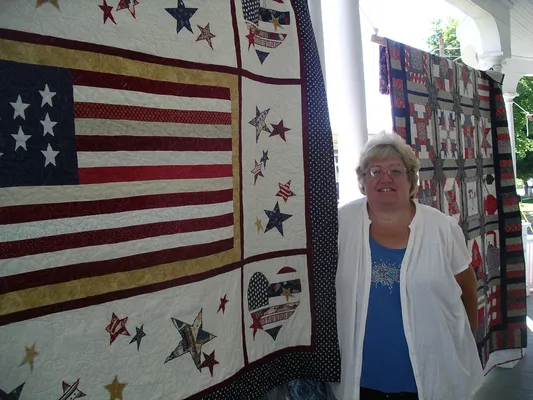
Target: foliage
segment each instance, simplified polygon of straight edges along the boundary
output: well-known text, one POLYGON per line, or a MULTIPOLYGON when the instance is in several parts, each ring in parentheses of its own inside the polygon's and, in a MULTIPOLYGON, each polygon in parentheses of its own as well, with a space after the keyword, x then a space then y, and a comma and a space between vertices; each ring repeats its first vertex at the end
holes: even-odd
POLYGON ((457 38, 456 33, 456 28, 458 24, 458 20, 454 18, 450 18, 446 19, 436 19, 431 22, 432 27, 431 28, 433 34, 426 39, 426 43, 430 53, 439 55, 440 43, 440 38, 442 37, 444 41, 445 57, 454 60, 460 57, 460 43, 457 38))
POLYGON ((516 141, 517 175, 520 178, 525 179, 533 177, 533 122, 528 121, 530 133, 529 137, 527 136, 526 119, 525 113, 517 104, 529 112, 533 112, 533 77, 523 77, 519 82, 517 89, 518 96, 514 100, 514 118, 516 141))

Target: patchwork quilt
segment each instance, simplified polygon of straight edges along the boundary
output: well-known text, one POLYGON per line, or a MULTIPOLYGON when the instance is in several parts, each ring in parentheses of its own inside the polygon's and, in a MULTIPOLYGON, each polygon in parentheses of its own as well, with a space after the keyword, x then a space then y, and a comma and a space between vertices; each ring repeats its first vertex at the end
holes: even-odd
POLYGON ((483 72, 471 68, 388 39, 386 48, 381 49, 380 92, 390 94, 394 128, 412 147, 421 162, 418 202, 432 206, 457 219, 463 230, 478 280, 478 306, 479 328, 476 336, 481 360, 487 372, 496 365, 519 359, 527 344, 525 274, 519 202, 516 192, 510 143, 505 106, 500 85, 483 72))
POLYGON ((276 385, 299 378, 338 382, 340 362, 337 340, 334 283, 336 267, 337 206, 332 139, 319 60, 306 0, 1 0, 0 4, 0 399, 174 399, 197 398, 219 399, 258 398, 276 385))

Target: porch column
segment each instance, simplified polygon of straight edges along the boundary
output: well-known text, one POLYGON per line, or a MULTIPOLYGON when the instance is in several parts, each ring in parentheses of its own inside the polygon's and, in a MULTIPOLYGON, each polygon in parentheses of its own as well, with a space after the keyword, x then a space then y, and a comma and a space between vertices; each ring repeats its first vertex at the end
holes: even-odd
POLYGON ((505 103, 506 111, 508 122, 508 129, 510 137, 513 165, 515 180, 516 180, 517 169, 516 168, 516 142, 514 122, 514 117, 513 104, 514 98, 519 95, 516 93, 503 93, 505 103))
POLYGON ((358 187, 355 169, 361 152, 368 139, 366 112, 365 86, 363 62, 363 53, 359 6, 359 0, 336 0, 327 2, 327 8, 323 8, 323 13, 328 99, 332 128, 339 138, 339 177, 340 205, 344 204, 352 200, 362 197, 358 187))

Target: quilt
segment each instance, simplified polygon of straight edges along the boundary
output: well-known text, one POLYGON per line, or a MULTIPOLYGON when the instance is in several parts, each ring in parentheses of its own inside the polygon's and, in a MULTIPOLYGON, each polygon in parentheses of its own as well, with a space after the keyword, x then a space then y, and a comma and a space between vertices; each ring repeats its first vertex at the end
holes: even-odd
POLYGON ((337 207, 332 138, 318 53, 305 0, 10 0, 0 2, 0 398, 16 399, 198 399, 254 399, 275 386, 299 378, 338 382, 340 361, 336 330, 335 293, 337 207))
POLYGON ((479 328, 476 335, 480 358, 487 373, 494 366, 521 358, 527 345, 525 273, 519 202, 516 192, 506 112, 501 87, 485 73, 391 40, 387 40, 387 49, 381 51, 381 92, 390 94, 394 130, 410 144, 420 161, 418 202, 437 208, 455 218, 463 229, 466 243, 472 255, 472 264, 478 279, 478 308, 479 328))

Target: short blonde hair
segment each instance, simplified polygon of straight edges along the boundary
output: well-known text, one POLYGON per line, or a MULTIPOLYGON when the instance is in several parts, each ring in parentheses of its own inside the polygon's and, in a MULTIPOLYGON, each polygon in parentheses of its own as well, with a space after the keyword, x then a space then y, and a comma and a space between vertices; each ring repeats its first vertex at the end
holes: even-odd
POLYGON ((411 185, 410 194, 410 198, 413 199, 418 191, 418 172, 420 167, 420 163, 412 149, 404 140, 402 137, 395 133, 383 133, 369 140, 361 154, 359 164, 356 170, 359 186, 361 193, 366 195, 364 187, 364 181, 366 172, 370 165, 374 160, 383 160, 397 157, 402 161, 406 168, 411 185))

